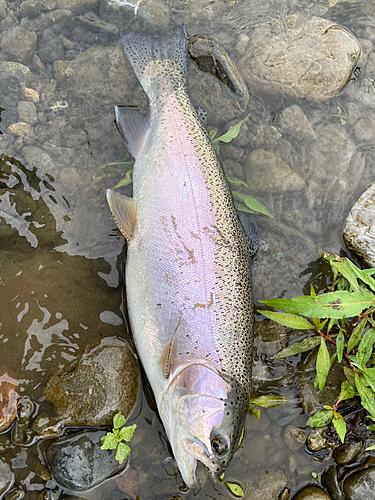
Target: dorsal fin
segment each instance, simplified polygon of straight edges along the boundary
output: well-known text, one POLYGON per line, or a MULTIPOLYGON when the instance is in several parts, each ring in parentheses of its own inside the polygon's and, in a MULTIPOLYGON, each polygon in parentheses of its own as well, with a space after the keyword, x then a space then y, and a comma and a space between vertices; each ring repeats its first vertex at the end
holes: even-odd
POLYGON ((119 194, 112 190, 108 189, 107 192, 107 200, 114 219, 121 232, 125 237, 130 242, 136 235, 137 229, 137 221, 136 216, 137 208, 136 201, 132 198, 119 194))
POLYGON ((130 152, 135 159, 139 157, 144 147, 147 140, 150 128, 150 120, 149 115, 144 115, 137 110, 139 109, 132 107, 115 106, 115 113, 116 121, 118 125, 130 152))

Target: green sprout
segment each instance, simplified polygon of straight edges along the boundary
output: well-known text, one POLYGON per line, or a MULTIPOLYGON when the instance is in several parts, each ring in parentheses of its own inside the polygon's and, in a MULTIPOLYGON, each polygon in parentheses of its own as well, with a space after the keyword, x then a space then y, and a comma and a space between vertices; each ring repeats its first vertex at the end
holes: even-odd
MULTIPOLYGON (((342 258, 334 254, 323 253, 322 258, 330 263, 333 273, 333 282, 330 292, 317 295, 312 286, 310 295, 284 299, 262 300, 258 302, 285 312, 259 310, 264 316, 292 329, 314 331, 313 335, 280 351, 272 359, 280 359, 307 351, 319 346, 316 363, 315 387, 323 390, 332 365, 337 362, 341 365, 346 379, 342 383, 338 399, 333 406, 325 405, 323 409, 308 419, 307 426, 320 427, 333 424, 342 442, 344 442, 346 431, 346 424, 341 414, 337 411, 341 402, 356 395, 360 397, 362 406, 366 409, 371 419, 375 422, 375 356, 373 352, 375 341, 375 320, 373 316, 375 309, 375 281, 373 277, 375 269, 360 269, 347 258, 342 258), (327 343, 333 347, 333 355, 329 353, 327 343)), ((375 425, 371 425, 367 429, 375 431, 375 425)))
POLYGON ((113 431, 106 434, 102 439, 102 444, 101 449, 106 450, 110 450, 117 449, 115 458, 121 465, 128 456, 131 450, 129 446, 123 441, 129 442, 132 438, 135 430, 137 426, 134 424, 128 427, 124 427, 126 423, 126 419, 120 411, 113 418, 113 431))

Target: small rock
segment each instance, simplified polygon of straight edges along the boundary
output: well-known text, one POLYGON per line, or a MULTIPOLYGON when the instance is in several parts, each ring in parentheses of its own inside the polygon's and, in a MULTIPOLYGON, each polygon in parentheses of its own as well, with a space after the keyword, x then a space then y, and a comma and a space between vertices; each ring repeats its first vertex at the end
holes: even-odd
POLYGON ((22 93, 26 101, 31 101, 35 103, 39 102, 39 94, 36 90, 29 88, 25 88, 22 93))
POLYGON ((54 442, 47 451, 46 455, 47 461, 55 481, 63 487, 67 488, 74 491, 84 491, 102 483, 105 479, 122 470, 127 466, 127 459, 121 466, 115 458, 116 450, 102 450, 100 446, 100 440, 107 433, 103 431, 86 432, 77 434, 72 437, 65 437, 54 442))
POLYGON ((73 81, 75 77, 75 73, 73 69, 63 61, 59 60, 54 62, 54 71, 56 80, 60 83, 66 82, 69 81, 73 81))
POLYGON ((360 453, 362 449, 362 441, 356 441, 358 442, 353 442, 349 444, 343 444, 334 450, 333 454, 333 458, 337 464, 343 465, 348 464, 356 459, 360 453))
POLYGON ((288 425, 285 429, 283 437, 284 441, 288 448, 292 451, 296 451, 301 448, 304 444, 306 440, 306 433, 302 430, 292 425, 288 425))
POLYGON ((356 472, 351 474, 345 479, 343 487, 344 492, 346 496, 347 500, 375 500, 375 467, 369 467, 356 472))
POLYGON ((99 5, 99 0, 57 0, 58 8, 61 9, 68 10, 72 11, 74 15, 81 15, 87 12, 95 9, 99 5))
POLYGON ((352 208, 346 220, 344 228, 344 240, 346 245, 351 252, 360 258, 364 260, 367 265, 371 267, 375 267, 375 182, 362 195, 352 208))
POLYGON ((139 372, 136 360, 126 343, 115 338, 107 338, 89 352, 85 354, 69 373, 64 369, 51 375, 44 389, 44 397, 54 405, 56 413, 65 425, 80 426, 92 426, 111 425, 114 414, 120 411, 127 417, 133 408, 137 399, 139 372))
POLYGON ((11 379, 6 373, 0 379, 0 433, 6 431, 10 426, 13 422, 17 414, 18 397, 18 393, 16 392, 16 388, 18 384, 16 380, 11 379))
POLYGON ((20 101, 17 106, 17 110, 20 123, 21 122, 25 122, 31 124, 29 125, 34 125, 37 121, 37 110, 36 106, 34 102, 28 101, 20 101))
MULTIPOLYGON (((223 165, 225 172, 231 177, 237 178, 238 179, 242 179, 243 177, 243 170, 242 165, 238 162, 234 160, 230 159, 226 159, 223 165)), ((231 187, 235 188, 234 186, 231 187)))
POLYGON ((330 500, 330 497, 320 488, 314 485, 308 485, 299 490, 292 498, 292 500, 330 500))
POLYGON ((22 2, 20 6, 20 10, 21 14, 25 17, 30 17, 28 18, 39 16, 42 11, 42 6, 40 2, 35 0, 27 0, 23 2, 22 2))
POLYGON ((32 128, 31 125, 25 122, 19 122, 13 124, 8 127, 8 131, 14 135, 19 137, 23 137, 27 135, 31 132, 32 128))
POLYGON ((236 46, 235 48, 238 53, 243 56, 245 54, 247 47, 249 43, 250 38, 244 33, 240 33, 238 37, 236 46))
POLYGON ((253 500, 273 500, 279 498, 279 496, 284 490, 287 484, 287 479, 285 475, 280 469, 275 472, 271 472, 260 477, 257 484, 255 486, 252 481, 248 480, 245 485, 246 497, 243 497, 253 500))
POLYGON ((315 136, 315 132, 309 122, 302 110, 298 105, 292 105, 282 111, 280 118, 280 125, 288 131, 295 134, 303 136, 306 138, 311 138, 315 136))
POLYGON ((65 186, 72 190, 76 189, 79 181, 79 175, 76 169, 72 167, 67 167, 69 168, 64 168, 60 173, 59 178, 61 183, 65 186))
POLYGON ((68 50, 73 50, 75 47, 75 43, 70 40, 66 38, 61 35, 60 34, 60 38, 62 42, 64 47, 68 50))
POLYGON ((319 451, 323 449, 330 448, 330 446, 327 442, 325 438, 326 427, 321 427, 323 428, 317 428, 313 429, 307 438, 307 446, 310 451, 315 452, 319 451))
POLYGON ((361 39, 359 40, 361 47, 361 55, 359 60, 357 64, 360 68, 363 68, 367 64, 369 56, 371 53, 373 49, 373 45, 371 41, 367 39, 361 39))
POLYGON ((373 52, 369 54, 368 61, 366 67, 366 73, 370 76, 375 76, 375 53, 373 52))
POLYGON ((2 498, 5 493, 11 489, 15 481, 15 476, 14 474, 7 463, 0 459, 0 498, 2 498))
POLYGON ((360 142, 369 144, 375 141, 375 113, 366 113, 366 116, 364 116, 357 121, 354 126, 354 129, 357 140, 360 142))
POLYGON ((342 491, 338 480, 338 476, 336 467, 330 466, 322 475, 321 481, 323 486, 332 499, 337 500, 346 500, 346 498, 342 491))
POLYGON ((64 48, 60 38, 55 35, 52 30, 47 29, 43 31, 42 37, 39 43, 38 55, 44 64, 53 64, 55 61, 64 59, 64 48))
POLYGON ((0 21, 6 18, 7 3, 6 0, 0 0, 0 21))
POLYGON ((291 15, 284 18, 281 28, 279 20, 263 24, 255 28, 244 56, 238 63, 238 67, 250 89, 264 92, 303 97, 317 101, 322 101, 337 94, 346 85, 359 58, 361 49, 359 43, 348 31, 326 19, 314 17, 306 19, 298 15, 291 15))
POLYGON ((58 171, 56 167, 47 153, 39 148, 32 146, 26 146, 22 149, 22 153, 28 165, 31 169, 37 168, 46 173, 55 177, 58 175, 58 171))
POLYGON ((45 10, 50 11, 55 10, 58 8, 56 0, 42 0, 42 4, 45 10))
POLYGON ((89 12, 84 15, 77 18, 79 23, 84 27, 94 32, 94 33, 98 33, 101 41, 103 44, 109 43, 118 36, 119 32, 119 28, 111 24, 105 22, 99 19, 94 12, 89 12))
POLYGON ((31 60, 37 45, 37 36, 35 32, 26 30, 20 27, 16 27, 8 30, 3 37, 0 43, 0 48, 3 54, 11 59, 26 65, 31 60))
POLYGON ((306 183, 275 154, 271 152, 260 149, 251 152, 247 157, 244 174, 246 182, 252 190, 263 192, 275 191, 279 192, 298 191, 303 189, 306 183))

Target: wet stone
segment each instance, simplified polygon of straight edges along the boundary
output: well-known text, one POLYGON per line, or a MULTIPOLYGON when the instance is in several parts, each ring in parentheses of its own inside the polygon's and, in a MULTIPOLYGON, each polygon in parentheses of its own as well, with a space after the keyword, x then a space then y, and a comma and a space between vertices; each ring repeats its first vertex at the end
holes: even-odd
POLYGON ((287 483, 287 479, 285 475, 280 469, 276 471, 261 475, 259 479, 256 484, 249 480, 245 483, 245 492, 246 498, 253 500, 277 499, 282 492, 285 488, 287 483))
POLYGON ((249 45, 244 56, 238 63, 238 67, 251 91, 257 91, 303 97, 317 101, 322 101, 337 94, 347 83, 360 55, 360 46, 356 39, 346 30, 328 20, 316 17, 306 19, 297 15, 291 15, 284 19, 281 28, 279 20, 258 26, 251 37, 249 45))
POLYGON ((257 191, 263 192, 276 191, 280 192, 297 191, 302 190, 305 184, 302 178, 296 173, 284 162, 275 154, 271 152, 260 149, 251 152, 247 158, 245 168, 245 179, 247 184, 257 191))
POLYGON ((53 443, 46 452, 46 458, 55 481, 60 485, 74 491, 84 491, 93 487, 99 484, 112 475, 121 471, 128 465, 126 460, 121 466, 115 458, 116 450, 102 450, 100 446, 100 440, 107 433, 104 431, 93 431, 76 434, 72 437, 63 438, 53 443))
POLYGON ((0 498, 2 498, 5 493, 11 489, 15 481, 15 476, 13 472, 11 470, 8 464, 7 464, 2 460, 0 458, 0 498))
POLYGON ((17 106, 17 110, 20 123, 21 122, 25 122, 31 125, 34 125, 37 121, 37 109, 34 103, 35 102, 27 101, 20 101, 17 106))
POLYGON ((352 253, 364 261, 369 267, 375 267, 375 183, 366 190, 352 208, 346 220, 344 228, 344 240, 347 247, 352 253))
POLYGON ((65 425, 82 426, 92 426, 111 425, 114 413, 121 411, 126 418, 133 408, 137 399, 139 372, 136 360, 126 343, 115 338, 103 339, 100 345, 87 352, 68 373, 65 368, 51 375, 44 389, 44 397, 54 405, 56 413, 65 425))
POLYGON ((36 49, 37 43, 37 36, 35 32, 26 30, 20 27, 16 27, 8 30, 5 34, 0 43, 0 48, 3 55, 10 58, 10 60, 19 62, 27 65, 31 59, 36 49))
POLYGON ((0 432, 3 432, 7 430, 13 422, 17 414, 18 396, 16 389, 16 385, 9 380, 6 376, 0 377, 0 432))
POLYGON ((348 464, 356 459, 360 453, 362 449, 362 441, 359 441, 348 444, 344 444, 335 449, 333 453, 333 458, 337 464, 343 465, 348 464))
POLYGON ((295 494, 292 498, 292 500, 330 500, 330 498, 323 490, 318 487, 314 485, 309 485, 304 487, 295 494))
POLYGON ((12 134, 19 137, 23 137, 27 135, 31 132, 32 128, 30 124, 25 122, 19 122, 13 124, 8 127, 8 131, 12 134))
POLYGON ((292 451, 296 451, 301 448, 304 444, 306 440, 306 433, 302 430, 292 425, 286 427, 284 434, 284 441, 288 448, 292 451))
POLYGON ((323 485, 327 492, 333 500, 346 500, 346 498, 342 491, 338 480, 338 476, 336 467, 330 466, 322 475, 321 481, 323 485))
POLYGON ((307 446, 310 451, 315 452, 319 451, 323 449, 330 448, 330 444, 326 441, 325 437, 326 427, 321 427, 323 428, 319 428, 313 429, 307 438, 307 446))
POLYGON ((43 35, 39 43, 38 55, 43 63, 46 64, 48 63, 51 64, 55 61, 64 59, 64 48, 60 38, 55 35, 52 30, 46 29, 43 33, 43 35))
POLYGON ((375 500, 375 467, 371 467, 352 473, 346 478, 344 482, 343 489, 346 496, 347 500, 375 500))

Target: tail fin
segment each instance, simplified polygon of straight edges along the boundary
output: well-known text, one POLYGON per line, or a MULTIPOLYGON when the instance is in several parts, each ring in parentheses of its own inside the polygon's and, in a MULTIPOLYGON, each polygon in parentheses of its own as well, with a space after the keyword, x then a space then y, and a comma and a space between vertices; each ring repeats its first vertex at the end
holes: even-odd
POLYGON ((160 38, 143 32, 134 32, 125 30, 121 34, 121 39, 126 57, 132 66, 138 79, 142 83, 143 75, 146 68, 151 61, 156 60, 162 61, 168 59, 174 61, 181 72, 182 76, 187 77, 187 54, 186 50, 187 44, 184 25, 181 24, 174 35, 160 38))

